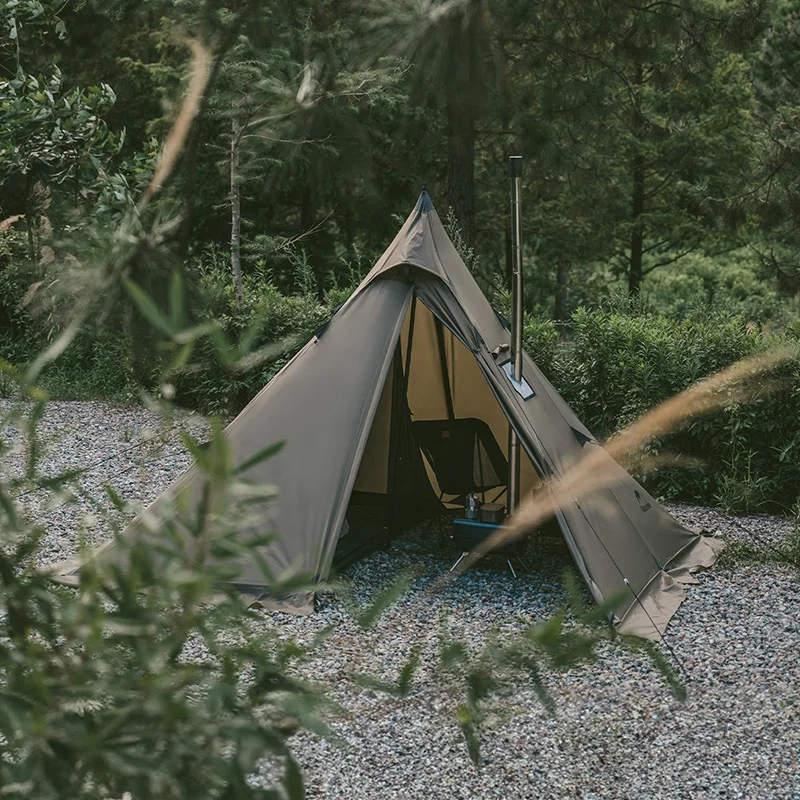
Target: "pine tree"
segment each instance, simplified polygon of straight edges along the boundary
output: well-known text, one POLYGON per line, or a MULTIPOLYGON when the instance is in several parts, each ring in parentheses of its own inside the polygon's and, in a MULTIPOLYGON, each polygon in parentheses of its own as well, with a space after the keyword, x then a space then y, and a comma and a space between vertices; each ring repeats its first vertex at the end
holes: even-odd
POLYGON ((766 133, 762 164, 754 197, 757 202, 756 210, 761 220, 762 241, 757 246, 768 271, 776 277, 779 290, 793 294, 800 289, 800 160, 800 11, 793 2, 781 2, 777 9, 754 66, 761 115, 766 133))
POLYGON ((743 190, 754 154, 755 116, 746 60, 733 51, 751 43, 757 30, 746 2, 720 7, 715 2, 680 4, 592 6, 576 3, 512 7, 507 48, 520 78, 512 79, 515 128, 538 178, 532 189, 537 197, 529 226, 539 234, 539 254, 556 277, 550 285, 556 294, 557 316, 564 316, 565 273, 580 271, 585 285, 589 264, 610 264, 612 271, 623 276, 631 293, 636 294, 648 272, 678 262, 683 255, 731 233, 725 200, 743 190))

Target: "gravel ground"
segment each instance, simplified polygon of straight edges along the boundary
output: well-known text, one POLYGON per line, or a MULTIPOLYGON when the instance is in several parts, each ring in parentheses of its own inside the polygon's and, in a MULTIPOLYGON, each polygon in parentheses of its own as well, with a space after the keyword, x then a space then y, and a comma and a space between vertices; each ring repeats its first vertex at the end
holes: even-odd
MULTIPOLYGON (((498 566, 476 568, 435 596, 422 592, 425 577, 367 633, 356 632, 341 601, 326 596, 310 619, 272 613, 266 620, 304 641, 333 621, 341 623, 322 655, 305 667, 309 678, 333 682, 333 697, 344 707, 332 726, 348 744, 342 747, 301 732, 292 741, 306 776, 309 797, 342 800, 385 798, 582 798, 586 800, 613 798, 800 798, 800 601, 796 571, 773 563, 756 564, 729 557, 701 577, 669 627, 668 641, 688 674, 688 699, 681 704, 672 698, 659 674, 644 660, 606 646, 598 663, 548 678, 558 713, 550 718, 527 687, 506 693, 494 701, 482 735, 483 770, 473 769, 454 718, 460 694, 437 678, 431 664, 440 612, 447 610, 451 632, 479 645, 491 629, 514 630, 526 621, 543 619, 564 601, 559 576, 570 560, 560 547, 548 548, 527 573, 515 578, 498 566), (393 680, 414 643, 423 644, 423 660, 410 697, 397 700, 352 685, 345 676, 354 671, 393 680)), ((51 403, 41 427, 47 447, 41 464, 48 473, 101 462, 81 480, 88 498, 75 506, 51 508, 35 493, 21 499, 30 513, 49 527, 40 562, 50 564, 73 556, 82 537, 91 545, 109 534, 96 523, 94 501, 103 506, 102 482, 109 481, 123 497, 147 503, 156 497, 189 463, 172 435, 160 433, 157 417, 141 408, 116 408, 97 403, 51 403)), ((406 566, 421 565, 428 579, 447 570, 453 559, 435 551, 422 529, 350 568, 345 574, 356 600, 364 603, 406 566)), ((674 504, 670 510, 685 524, 706 528, 733 543, 752 544, 752 535, 778 545, 791 533, 788 521, 766 516, 730 518, 709 509, 674 504)), ((23 457, 21 446, 4 457, 0 472, 18 475, 23 457)), ((195 432, 203 431, 202 419, 186 415, 180 421, 195 432)), ((20 445, 20 436, 6 436, 12 447, 20 445)))

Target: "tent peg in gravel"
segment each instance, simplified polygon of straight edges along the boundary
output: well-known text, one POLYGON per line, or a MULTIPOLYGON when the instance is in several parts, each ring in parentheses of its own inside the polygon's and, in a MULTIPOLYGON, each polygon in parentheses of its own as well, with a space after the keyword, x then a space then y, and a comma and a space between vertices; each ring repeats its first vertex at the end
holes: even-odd
MULTIPOLYGON (((242 464, 274 441, 287 441, 280 453, 246 471, 249 480, 277 485, 280 498, 264 511, 263 524, 273 526, 277 534, 262 556, 275 572, 296 571, 326 579, 334 561, 354 560, 424 518, 439 515, 452 496, 443 494, 414 436, 415 421, 475 419, 487 424, 507 459, 509 425, 522 443, 521 490, 523 496, 541 483, 560 478, 590 448, 601 447, 529 357, 523 354, 522 381, 512 381, 509 365, 510 334, 503 320, 496 314, 450 241, 428 195, 424 191, 400 232, 351 297, 230 424, 225 433, 237 462, 242 464)), ((555 518, 581 575, 596 601, 622 595, 613 620, 621 632, 658 639, 679 606, 696 570, 711 566, 722 543, 678 524, 625 470, 608 455, 604 485, 590 495, 563 504, 555 518)), ((271 595, 255 562, 242 565, 238 586, 267 607, 308 614, 314 607, 313 592, 278 598, 271 595)), ((166 492, 186 492, 199 498, 203 474, 194 466, 166 492)), ((148 536, 135 519, 122 536, 148 536)), ((97 557, 114 554, 112 542, 97 557)), ((157 516, 160 499, 147 510, 157 516)))

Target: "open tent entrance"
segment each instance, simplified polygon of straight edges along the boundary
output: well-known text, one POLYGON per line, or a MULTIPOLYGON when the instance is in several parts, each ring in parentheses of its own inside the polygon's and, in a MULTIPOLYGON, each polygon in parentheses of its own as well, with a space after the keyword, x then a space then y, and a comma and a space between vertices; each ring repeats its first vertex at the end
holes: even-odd
MULTIPOLYGON (((443 514, 448 509, 463 505, 464 497, 439 484, 434 457, 451 460, 451 468, 474 471, 474 485, 492 487, 479 494, 481 502, 497 502, 507 506, 507 477, 509 421, 472 352, 415 294, 409 305, 356 477, 333 562, 341 569, 423 520, 443 514), (461 429, 480 430, 480 437, 458 436, 461 429), (439 449, 428 446, 432 434, 438 438, 439 449)), ((532 490, 542 481, 524 447, 521 451, 521 497, 532 490)))

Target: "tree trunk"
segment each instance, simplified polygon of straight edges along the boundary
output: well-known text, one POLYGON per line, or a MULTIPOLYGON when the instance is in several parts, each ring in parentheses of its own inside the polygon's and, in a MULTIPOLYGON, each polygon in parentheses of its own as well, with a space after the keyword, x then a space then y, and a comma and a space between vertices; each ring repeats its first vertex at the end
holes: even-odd
POLYGON ((241 125, 235 118, 232 122, 231 137, 230 168, 231 214, 231 259, 232 277, 236 306, 241 309, 244 303, 241 264, 241 219, 239 173, 240 155, 241 125))
POLYGON ((36 258, 35 236, 34 225, 34 215, 32 203, 32 191, 30 178, 27 178, 25 188, 25 217, 28 251, 28 259, 33 262, 36 258))
POLYGON ((643 275, 642 269, 643 259, 643 243, 644 239, 641 218, 644 211, 645 195, 645 158, 640 152, 634 156, 633 173, 632 225, 628 279, 629 293, 634 296, 640 292, 643 275))
POLYGON ((474 174, 475 148, 475 126, 474 113, 469 100, 450 99, 447 104, 448 138, 448 173, 447 180, 448 202, 459 224, 465 245, 470 248, 474 244, 475 222, 475 197, 474 174))
POLYGON ((568 304, 568 274, 566 262, 559 260, 557 263, 557 271, 554 310, 554 321, 564 321, 568 320, 569 313, 568 304))
MULTIPOLYGON (((639 293, 643 277, 643 252, 644 232, 641 218, 644 212, 645 202, 645 178, 646 164, 642 148, 646 134, 646 121, 636 103, 633 110, 633 132, 636 143, 633 160, 632 171, 633 188, 632 195, 632 227, 630 245, 630 256, 628 278, 629 295, 635 295, 639 293)), ((641 86, 644 81, 642 65, 638 64, 635 71, 634 82, 636 86, 641 86)))

